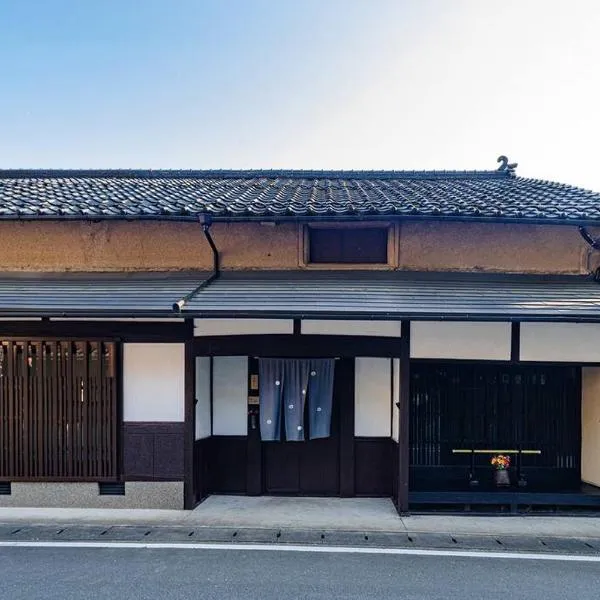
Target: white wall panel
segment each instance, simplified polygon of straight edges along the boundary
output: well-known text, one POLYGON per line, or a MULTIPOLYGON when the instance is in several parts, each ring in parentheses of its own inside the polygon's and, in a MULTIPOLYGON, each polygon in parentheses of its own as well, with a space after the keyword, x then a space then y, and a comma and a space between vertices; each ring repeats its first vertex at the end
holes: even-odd
POLYGON ((194 319, 194 336, 201 336, 249 335, 277 334, 293 334, 293 320, 277 319, 194 319))
POLYGON ((147 421, 151 422, 170 421, 184 421, 184 344, 150 343, 125 343, 123 347, 123 421, 147 421))
POLYGON ((385 358, 378 358, 363 357, 355 359, 355 435, 365 437, 391 437, 391 359, 385 358))
POLYGON ((521 323, 520 330, 520 359, 526 361, 579 362, 600 362, 600 323, 521 323))
POLYGON ((511 324, 502 322, 444 322, 436 321, 430 322, 412 321, 411 326, 410 354, 411 358, 426 358, 480 360, 510 360, 511 348, 511 324))
POLYGON ((211 389, 210 378, 211 364, 210 357, 197 357, 195 365, 195 440, 202 439, 211 436, 211 420, 210 399, 211 389))
POLYGON ((582 481, 600 487, 600 367, 584 367, 582 371, 582 436, 581 459, 581 475, 582 481))
POLYGON ((401 321, 380 321, 358 320, 302 320, 301 325, 301 334, 324 335, 342 335, 365 336, 390 337, 400 337, 401 331, 401 321))
POLYGON ((399 409, 397 404, 400 400, 400 359, 396 358, 392 361, 393 376, 392 399, 392 438, 397 442, 399 439, 399 409))
POLYGON ((213 435, 247 435, 248 387, 248 357, 232 356, 234 357, 213 357, 213 435))

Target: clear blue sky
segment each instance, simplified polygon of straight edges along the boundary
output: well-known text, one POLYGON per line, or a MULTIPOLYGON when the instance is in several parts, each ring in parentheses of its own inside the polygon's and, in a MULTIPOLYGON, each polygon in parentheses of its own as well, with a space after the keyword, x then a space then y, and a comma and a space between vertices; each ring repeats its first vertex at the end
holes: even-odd
POLYGON ((467 0, 0 0, 0 167, 245 168, 327 168, 366 169, 494 168, 497 155, 504 152, 520 163, 518 173, 600 189, 596 142, 600 136, 598 101, 600 89, 600 2, 593 0, 505 0, 501 2, 467 0))

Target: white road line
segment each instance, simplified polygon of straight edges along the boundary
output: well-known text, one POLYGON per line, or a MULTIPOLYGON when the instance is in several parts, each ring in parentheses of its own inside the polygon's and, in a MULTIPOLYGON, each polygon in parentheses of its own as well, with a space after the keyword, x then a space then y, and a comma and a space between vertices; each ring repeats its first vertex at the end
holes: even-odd
POLYGON ((335 546, 324 546, 273 544, 242 544, 220 543, 169 543, 113 542, 76 541, 62 542, 29 541, 0 541, 0 547, 34 548, 126 549, 210 550, 228 550, 289 552, 357 554, 400 555, 412 556, 441 557, 480 558, 555 561, 582 562, 600 562, 600 556, 561 554, 475 551, 445 550, 397 548, 370 548, 335 546))

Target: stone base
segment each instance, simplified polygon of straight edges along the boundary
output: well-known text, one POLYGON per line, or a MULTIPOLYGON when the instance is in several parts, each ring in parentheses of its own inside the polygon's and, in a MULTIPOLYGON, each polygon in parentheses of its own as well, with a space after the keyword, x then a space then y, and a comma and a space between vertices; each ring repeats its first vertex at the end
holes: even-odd
POLYGON ((29 482, 25 483, 13 482, 11 486, 11 495, 0 495, 0 507, 80 508, 167 509, 183 509, 183 482, 125 482, 125 496, 117 496, 99 495, 99 487, 97 483, 39 483, 29 482))

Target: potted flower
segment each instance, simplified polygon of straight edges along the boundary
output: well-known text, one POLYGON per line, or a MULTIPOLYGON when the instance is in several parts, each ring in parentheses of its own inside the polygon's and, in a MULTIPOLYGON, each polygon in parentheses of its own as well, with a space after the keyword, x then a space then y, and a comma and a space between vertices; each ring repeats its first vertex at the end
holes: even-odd
POLYGON ((511 460, 510 456, 506 455, 496 455, 491 458, 491 464, 494 469, 494 484, 499 487, 510 486, 510 479, 508 471, 511 460))

